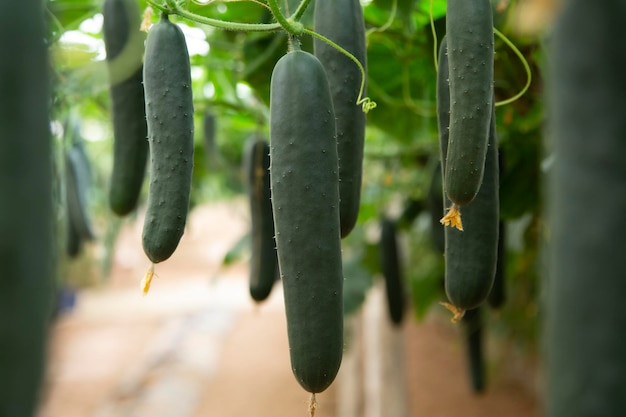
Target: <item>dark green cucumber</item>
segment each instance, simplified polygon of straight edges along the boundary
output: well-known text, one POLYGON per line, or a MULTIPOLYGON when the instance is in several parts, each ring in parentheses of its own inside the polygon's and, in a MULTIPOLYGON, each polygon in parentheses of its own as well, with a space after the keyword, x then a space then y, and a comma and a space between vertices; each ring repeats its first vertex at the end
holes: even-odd
POLYGON ((506 276, 505 272, 506 266, 506 252, 505 231, 506 227, 504 221, 500 220, 499 225, 496 268, 493 285, 488 297, 488 302, 491 307, 495 309, 501 308, 506 303, 506 276))
MULTIPOLYGON (((71 222, 74 228, 82 240, 91 240, 95 238, 95 234, 89 210, 88 197, 89 189, 91 185, 91 170, 90 163, 82 142, 77 141, 69 145, 65 153, 66 172, 65 170, 66 201, 68 214, 68 222, 71 222)), ((74 127, 75 130, 78 131, 78 127, 74 127)))
POLYGON ((445 211, 444 206, 442 169, 440 161, 438 162, 432 171, 431 180, 428 191, 427 197, 427 201, 430 218, 430 222, 431 226, 430 231, 430 239, 434 249, 438 252, 443 254, 445 250, 445 235, 443 226, 441 224, 440 220, 445 211))
POLYGON ((68 218, 66 221, 66 253, 69 258, 76 258, 81 252, 83 243, 83 239, 72 221, 69 220, 69 210, 67 210, 68 214, 68 218))
POLYGON ((449 70, 450 96, 450 106, 449 145, 446 153, 445 190, 447 196, 454 204, 461 206, 469 204, 475 197, 479 190, 483 177, 493 99, 493 65, 494 60, 493 31, 493 18, 490 0, 449 0, 447 4, 446 30, 449 70))
POLYGON ((268 297, 276 280, 278 265, 270 188, 270 178, 269 169, 270 165, 269 146, 267 141, 258 137, 252 137, 246 145, 244 158, 247 187, 251 218, 251 251, 249 289, 251 297, 256 301, 263 301, 268 297))
POLYGON ((343 326, 342 267, 339 210, 338 160, 335 136, 335 118, 330 91, 323 66, 315 56, 303 51, 294 51, 284 56, 277 62, 271 78, 270 119, 270 152, 272 197, 278 255, 284 293, 292 370, 297 380, 305 390, 314 393, 322 392, 332 383, 340 366, 343 347, 343 326))
POLYGON ((395 222, 385 217, 380 220, 381 232, 379 247, 380 253, 381 270, 385 281, 386 294, 388 311, 391 322, 395 325, 400 325, 403 320, 406 304, 406 298, 403 281, 400 254, 400 249, 398 245, 396 227, 395 222))
POLYGON ((471 388, 474 393, 481 393, 485 390, 486 378, 485 361, 483 343, 483 336, 484 322, 482 309, 480 307, 466 312, 462 320, 466 351, 466 357, 471 388))
POLYGON ((144 252, 153 263, 161 262, 169 258, 177 247, 184 232, 189 206, 191 182, 193 166, 193 101, 191 84, 189 55, 182 30, 176 25, 169 21, 167 14, 163 14, 159 23, 151 28, 147 37, 144 67, 144 81, 151 165, 150 170, 151 177, 148 204, 142 237, 144 252))
POLYGON ((46 344, 52 310, 54 273, 56 260, 53 205, 53 141, 50 135, 49 109, 52 95, 49 88, 50 66, 42 2, 37 0, 0 1, 0 119, 0 263, 2 270, 0 277, 0 416, 33 416, 38 414, 38 406, 45 373, 46 344))
MULTIPOLYGON (((348 57, 322 41, 314 39, 314 52, 326 70, 334 105, 336 120, 337 148, 339 159, 341 236, 346 237, 355 226, 359 214, 366 117, 360 106, 356 105, 362 77, 358 67, 348 57)), ((315 30, 341 46, 356 57, 366 69, 366 48, 363 12, 359 0, 316 0, 314 14, 315 30)))
POLYGON ((485 174, 479 192, 473 202, 464 208, 463 217, 465 232, 451 227, 445 227, 445 290, 450 303, 461 311, 475 308, 482 304, 488 296, 493 284, 497 260, 498 229, 499 215, 499 194, 497 141, 494 115, 491 120, 489 140, 484 169, 485 174))
POLYGON ((548 96, 550 120, 548 148, 554 154, 555 162, 549 176, 548 200, 549 248, 550 265, 546 291, 545 359, 547 378, 546 417, 623 416, 626 409, 626 313, 623 307, 626 290, 626 215, 626 117, 626 79, 623 72, 626 67, 626 50, 620 46, 626 41, 626 8, 624 2, 612 0, 600 2, 571 0, 565 6, 553 29, 548 56, 550 63, 548 96))
POLYGON ((212 111, 208 110, 204 112, 203 121, 203 141, 204 149, 209 169, 214 169, 214 165, 218 160, 218 153, 216 141, 216 116, 212 111))
POLYGON ((423 200, 417 198, 410 196, 404 201, 402 211, 398 220, 397 223, 399 229, 405 229, 410 228, 413 223, 417 217, 421 214, 425 207, 425 204, 423 200))
MULTIPOLYGON (((124 216, 136 208, 145 175, 148 152, 147 130, 143 82, 143 71, 140 58, 129 73, 115 77, 111 76, 110 93, 114 139, 113 166, 110 182, 109 204, 114 213, 124 216)), ((140 57, 143 50, 143 35, 139 35, 140 14, 136 0, 105 0, 103 7, 103 36, 111 75, 115 72, 114 68, 119 59, 125 59, 122 55, 125 48, 136 48, 140 57), (141 43, 138 45, 129 45, 129 42, 141 43), (136 32, 131 36, 131 32, 136 32)))

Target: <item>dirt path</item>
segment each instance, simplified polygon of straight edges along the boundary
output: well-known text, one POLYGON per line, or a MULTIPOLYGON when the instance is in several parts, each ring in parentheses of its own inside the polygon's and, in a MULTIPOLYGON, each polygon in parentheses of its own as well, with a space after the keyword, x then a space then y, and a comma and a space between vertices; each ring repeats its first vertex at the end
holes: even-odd
MULTIPOLYGON (((141 297, 138 283, 148 266, 140 246, 141 219, 124 229, 118 247, 111 281, 103 287, 80 292, 76 309, 56 324, 52 337, 48 382, 39 417, 218 417, 271 417, 306 416, 307 395, 299 386, 291 374, 280 286, 276 287, 269 301, 257 307, 248 297, 245 265, 236 265, 224 271, 218 266, 226 251, 246 230, 246 207, 239 202, 200 207, 192 213, 189 229, 175 255, 157 268, 158 275, 148 297, 141 297)), ((408 401, 405 416, 446 417, 457 415, 469 417, 531 417, 538 415, 536 399, 529 385, 520 384, 513 373, 500 373, 491 383, 485 396, 473 396, 468 386, 462 349, 458 335, 443 315, 434 314, 422 323, 411 321, 394 333, 380 333, 397 341, 397 355, 390 359, 400 364, 408 401)), ((336 383, 318 397, 319 405, 316 416, 327 417, 347 417, 345 381, 352 379, 362 394, 351 396, 362 417, 376 417, 376 395, 367 394, 372 386, 389 386, 393 377, 388 375, 371 385, 373 370, 385 371, 378 362, 362 357, 356 363, 347 358, 336 383), (356 370, 360 370, 356 378, 349 378, 356 370)), ((385 317, 374 309, 359 325, 366 339, 374 323, 382 324, 385 317)), ((381 416, 393 417, 384 411, 381 416)))

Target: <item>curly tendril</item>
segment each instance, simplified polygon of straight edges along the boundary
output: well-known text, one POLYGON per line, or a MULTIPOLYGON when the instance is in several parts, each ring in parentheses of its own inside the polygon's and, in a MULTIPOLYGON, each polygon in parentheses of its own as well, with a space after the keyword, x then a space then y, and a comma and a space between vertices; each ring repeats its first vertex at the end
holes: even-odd
POLYGON ((321 40, 345 55, 353 61, 358 67, 361 73, 361 81, 360 88, 356 104, 361 106, 364 113, 367 113, 378 105, 368 97, 363 97, 363 93, 365 89, 366 74, 363 66, 355 56, 337 44, 320 34, 305 28, 304 28, 302 32, 321 40))

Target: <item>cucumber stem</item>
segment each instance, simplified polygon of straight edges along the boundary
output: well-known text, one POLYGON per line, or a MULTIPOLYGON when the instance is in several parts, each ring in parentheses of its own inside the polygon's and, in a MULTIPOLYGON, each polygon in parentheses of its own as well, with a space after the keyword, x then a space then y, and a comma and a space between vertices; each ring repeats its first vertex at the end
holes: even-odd
POLYGON ((268 4, 272 13, 282 28, 291 34, 297 36, 301 35, 304 28, 304 26, 299 22, 294 21, 290 19, 288 20, 283 14, 276 0, 268 0, 268 4))
POLYGON ((309 5, 311 0, 302 0, 298 6, 298 7, 292 16, 293 21, 299 21, 309 5))
POLYGON ((172 10, 169 10, 158 4, 153 0, 147 0, 150 5, 162 11, 168 11, 173 14, 176 14, 182 17, 201 24, 204 24, 226 30, 247 31, 266 32, 277 31, 283 28, 280 23, 263 24, 241 23, 226 21, 201 16, 184 9, 177 0, 165 0, 167 5, 172 10))

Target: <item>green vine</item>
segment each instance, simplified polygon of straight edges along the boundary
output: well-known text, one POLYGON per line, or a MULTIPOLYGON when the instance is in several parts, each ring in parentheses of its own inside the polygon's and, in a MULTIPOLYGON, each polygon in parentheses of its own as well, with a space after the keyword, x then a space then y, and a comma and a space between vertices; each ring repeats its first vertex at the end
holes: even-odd
POLYGON ((392 9, 390 15, 388 19, 382 26, 378 27, 373 27, 366 31, 366 38, 369 38, 370 35, 375 32, 379 32, 381 33, 387 30, 391 25, 395 19, 397 12, 397 0, 393 0, 392 5, 392 9))
POLYGON ((340 46, 327 38, 313 31, 304 28, 303 32, 324 42, 341 52, 353 61, 358 67, 361 73, 361 83, 358 97, 357 98, 356 105, 362 106, 363 113, 367 113, 376 107, 376 102, 372 101, 369 97, 362 97, 365 88, 366 74, 363 66, 356 57, 340 46))
MULTIPOLYGON (((530 87, 532 80, 532 73, 527 60, 518 48, 504 34, 494 27, 493 30, 494 34, 500 38, 514 53, 520 60, 525 70, 527 77, 526 83, 522 90, 512 97, 495 103, 494 106, 498 107, 509 104, 514 102, 524 95, 530 87)), ((435 28, 433 14, 433 0, 430 0, 430 9, 429 13, 431 29, 434 41, 434 45, 433 50, 435 71, 438 72, 438 62, 437 39, 437 34, 435 28)))
POLYGON ((438 52, 437 47, 438 43, 438 39, 434 23, 433 10, 433 0, 430 0, 429 17, 431 30, 433 38, 433 53, 435 72, 438 72, 438 52))
POLYGON ((165 0, 167 8, 157 3, 153 0, 146 0, 150 5, 160 11, 178 15, 189 20, 226 30, 241 31, 270 32, 284 29, 279 23, 263 24, 245 23, 231 22, 198 15, 191 12, 183 8, 178 0, 165 0))
POLYGON ((288 32, 296 36, 300 36, 303 32, 304 27, 301 23, 294 20, 289 20, 283 15, 277 2, 277 0, 268 0, 268 4, 272 13, 282 28, 283 28, 288 32))
POLYGON ((230 22, 198 15, 191 12, 183 8, 181 4, 188 0, 165 0, 165 6, 156 2, 155 0, 147 0, 148 4, 154 8, 166 13, 175 14, 195 22, 227 30, 248 31, 266 32, 284 30, 289 33, 292 45, 298 41, 295 39, 303 34, 307 34, 321 40, 342 53, 352 60, 358 67, 361 73, 361 84, 356 104, 361 106, 364 113, 367 113, 376 107, 376 103, 368 97, 362 97, 365 89, 366 74, 363 66, 356 57, 337 44, 323 36, 311 30, 305 28, 303 24, 298 21, 306 10, 311 0, 302 0, 293 15, 288 18, 281 11, 277 0, 267 0, 268 5, 272 13, 278 22, 257 24, 230 22))
POLYGON ((504 100, 495 103, 495 107, 506 105, 511 103, 517 100, 524 95, 529 88, 532 81, 532 73, 528 62, 524 56, 514 44, 503 34, 498 30, 494 27, 494 32, 515 54, 520 60, 525 70, 527 76, 527 80, 525 85, 520 92, 519 92, 514 96, 504 100))
POLYGON ((310 3, 311 0, 302 0, 291 18, 295 21, 299 21, 303 15, 307 8, 310 3))

